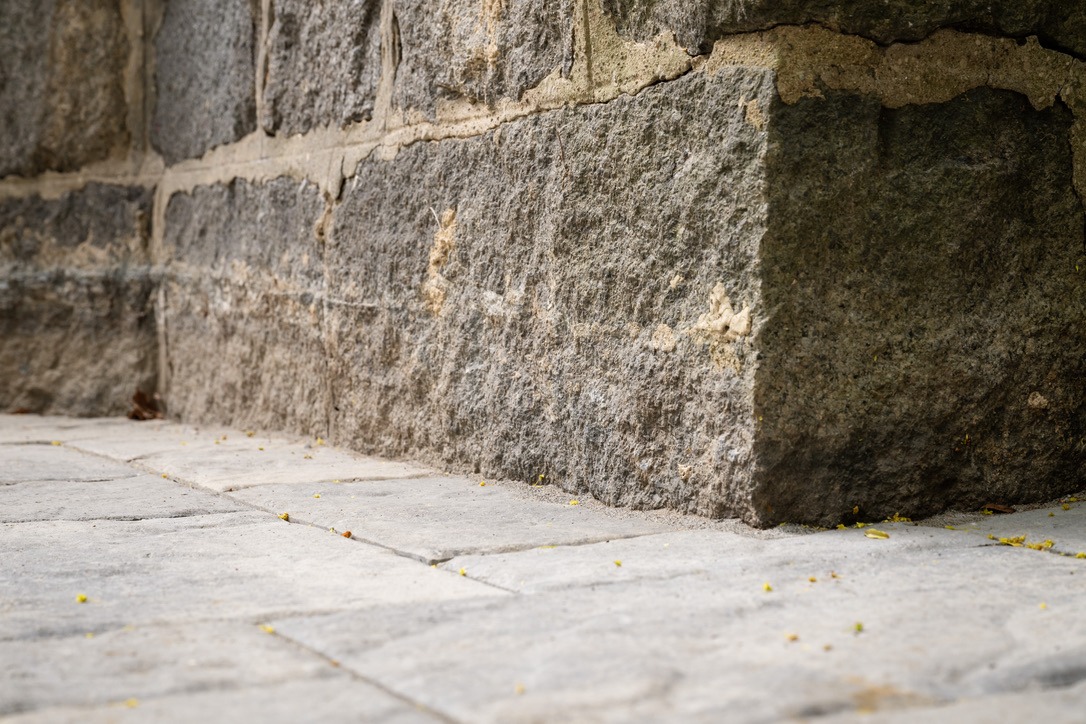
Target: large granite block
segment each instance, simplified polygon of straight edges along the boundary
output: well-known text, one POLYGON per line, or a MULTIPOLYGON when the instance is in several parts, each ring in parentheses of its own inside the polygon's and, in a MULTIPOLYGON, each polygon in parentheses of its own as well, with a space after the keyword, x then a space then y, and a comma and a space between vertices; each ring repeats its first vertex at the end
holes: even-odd
POLYGON ((777 95, 772 70, 725 65, 601 105, 543 113, 477 139, 414 144, 392 160, 366 160, 335 210, 327 254, 326 340, 335 438, 375 453, 432 457, 488 475, 547 480, 615 504, 671 507, 768 525, 787 520, 822 524, 1002 501, 1040 500, 1074 489, 1086 468, 1086 368, 1083 209, 1072 184, 1071 112, 1060 103, 1038 110, 1017 93, 980 88, 937 103, 885 108, 876 97, 832 92, 786 104, 777 95))
POLYGON ((341 126, 371 118, 381 74, 381 0, 320 0, 278 0, 272 4, 273 21, 270 29, 267 76, 265 88, 265 115, 262 121, 266 129, 290 134, 301 133, 323 125, 341 126))
POLYGON ((199 187, 190 194, 174 194, 167 208, 165 234, 166 273, 164 323, 168 346, 167 396, 171 411, 188 420, 310 432, 323 435, 326 429, 326 360, 321 336, 324 251, 320 225, 326 205, 317 187, 282 177, 266 184, 252 184, 239 180, 226 185, 199 187))
POLYGON ((163 19, 155 40, 154 66, 156 97, 151 129, 151 142, 169 163, 201 156, 213 147, 237 140, 256 129, 255 74, 255 37, 254 4, 248 0, 166 0, 163 19))
POLYGON ((129 51, 119 0, 1 0, 0 5, 0 177, 11 174, 30 176, 49 170, 66 171, 124 152, 128 137, 123 77, 129 51))
POLYGON ((1086 53, 1086 5, 1060 0, 938 0, 923 2, 911 0, 696 0, 602 0, 603 9, 616 21, 620 32, 642 39, 664 32, 673 33, 680 44, 694 52, 710 50, 713 42, 729 34, 789 25, 819 24, 840 32, 859 35, 884 43, 921 40, 940 28, 953 28, 981 33, 1021 37, 1039 35, 1045 44, 1085 57, 1086 53))
POLYGON ((608 503, 679 508, 710 513, 739 509, 752 473, 753 389, 757 369, 749 313, 759 307, 758 244, 766 219, 764 163, 766 132, 750 121, 744 103, 770 104, 774 80, 770 71, 733 69, 715 76, 698 74, 606 104, 545 113, 477 139, 415 144, 390 161, 365 161, 335 211, 328 251, 328 341, 334 402, 334 439, 382 454, 437 457, 487 474, 552 481, 571 490, 588 490, 608 503))
POLYGON ((0 408, 77 415, 104 415, 128 412, 130 399, 137 388, 151 394, 156 389, 157 345, 152 305, 154 282, 147 266, 151 190, 91 184, 50 201, 37 196, 0 200, 0 408))
POLYGON ((437 104, 442 101, 463 101, 492 104, 503 98, 517 100, 524 91, 533 87, 554 71, 561 69, 567 74, 572 64, 573 0, 410 0, 394 0, 393 5, 396 46, 391 54, 396 62, 393 102, 396 107, 432 118, 437 104))

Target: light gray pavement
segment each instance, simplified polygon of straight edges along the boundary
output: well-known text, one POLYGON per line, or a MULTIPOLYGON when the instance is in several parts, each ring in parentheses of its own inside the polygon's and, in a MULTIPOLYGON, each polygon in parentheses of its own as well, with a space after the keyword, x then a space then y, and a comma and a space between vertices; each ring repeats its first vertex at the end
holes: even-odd
POLYGON ((168 423, 0 416, 0 718, 18 722, 357 721, 428 722, 811 721, 1086 722, 1086 503, 1073 498, 1010 515, 951 514, 916 525, 902 521, 829 532, 787 527, 766 531, 669 513, 616 510, 554 488, 442 474, 415 464, 364 458, 317 441, 168 423), (890 537, 867 537, 872 527, 890 537))

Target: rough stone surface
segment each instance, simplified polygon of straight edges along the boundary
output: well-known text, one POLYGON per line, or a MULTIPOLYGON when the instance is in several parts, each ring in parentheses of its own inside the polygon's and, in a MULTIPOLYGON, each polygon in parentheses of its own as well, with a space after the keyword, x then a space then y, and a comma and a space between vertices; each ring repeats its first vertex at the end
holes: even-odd
POLYGON ((708 51, 714 41, 727 34, 768 28, 780 25, 821 24, 839 32, 862 35, 882 43, 920 40, 940 28, 951 27, 968 31, 1022 37, 1037 35, 1048 45, 1086 57, 1086 9, 1079 3, 1059 0, 938 0, 934 2, 847 0, 680 0, 602 0, 603 9, 616 21, 620 31, 643 39, 664 31, 673 33, 680 44, 694 51, 708 51))
POLYGON ((575 4, 571 0, 443 0, 397 0, 393 4, 396 66, 393 102, 399 108, 418 111, 430 117, 440 101, 462 101, 491 104, 502 98, 518 99, 524 91, 537 85, 547 76, 558 69, 567 75, 572 62, 572 31, 575 4))
POLYGON ((716 76, 695 75, 604 105, 557 111, 512 124, 482 138, 411 146, 391 161, 365 161, 335 209, 327 250, 328 286, 326 334, 333 388, 332 439, 378 454, 432 456, 490 474, 535 482, 539 476, 570 491, 587 490, 608 503, 717 512, 723 500, 740 499, 748 474, 753 427, 749 327, 715 329, 727 295, 738 312, 756 303, 759 292, 754 270, 758 238, 764 225, 763 166, 766 133, 750 122, 742 101, 768 104, 773 80, 766 71, 733 69, 716 76))
POLYGON ((169 340, 168 397, 172 412, 189 421, 221 423, 260 428, 288 429, 316 436, 327 435, 328 396, 325 349, 320 336, 323 320, 324 253, 321 222, 326 204, 315 186, 283 178, 258 186, 239 180, 227 185, 197 188, 192 194, 174 194, 167 209, 165 235, 167 265, 165 322, 169 340))
POLYGON ((216 146, 237 140, 256 129, 255 78, 255 37, 254 4, 248 0, 168 0, 155 42, 154 72, 157 98, 151 128, 151 142, 169 163, 200 156, 216 146))
POLYGON ((0 177, 11 174, 34 175, 47 170, 68 171, 122 152, 128 140, 123 77, 129 50, 118 0, 5 0, 0 7, 0 151, 0 177))
POLYGON ((759 368, 755 391, 757 479, 752 493, 756 517, 767 524, 787 520, 832 524, 858 505, 866 516, 928 515, 947 507, 974 509, 987 502, 1045 500, 1078 488, 1086 470, 1086 400, 1081 382, 1086 373, 1086 301, 1082 281, 1086 268, 1083 208, 1073 189, 1069 112, 1061 105, 1036 112, 1022 95, 980 88, 946 103, 890 110, 864 98, 836 94, 773 109, 767 162, 770 225, 761 245, 763 314, 758 342, 759 368))
POLYGON ((301 133, 324 125, 341 126, 371 118, 381 74, 381 0, 322 0, 316 3, 305 0, 278 0, 272 4, 273 16, 269 40, 267 79, 264 91, 265 113, 262 123, 267 130, 291 134, 301 133))
POLYGON ((50 201, 37 196, 0 200, 0 360, 0 409, 87 415, 124 413, 136 388, 153 393, 157 372, 157 344, 152 306, 155 283, 147 268, 151 192, 143 189, 93 184, 50 201))

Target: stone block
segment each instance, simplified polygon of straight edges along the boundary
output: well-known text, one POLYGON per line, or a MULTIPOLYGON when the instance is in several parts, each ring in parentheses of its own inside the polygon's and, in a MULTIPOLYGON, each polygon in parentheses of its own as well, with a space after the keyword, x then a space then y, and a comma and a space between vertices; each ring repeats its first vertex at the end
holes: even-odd
POLYGON ((393 102, 396 107, 431 117, 440 101, 462 101, 491 104, 503 98, 518 99, 524 91, 535 86, 555 70, 569 71, 572 64, 572 30, 575 3, 571 0, 486 0, 481 3, 471 0, 397 0, 393 3, 396 66, 393 102))
POLYGON ((341 126, 371 118, 381 73, 381 0, 322 0, 316 3, 305 0, 277 0, 273 5, 273 21, 270 29, 267 76, 264 93, 265 115, 262 122, 267 130, 289 134, 302 133, 320 126, 341 126))
POLYGON ((0 408, 78 415, 127 413, 129 400, 137 388, 153 392, 157 373, 157 340, 152 306, 154 282, 148 270, 147 244, 151 197, 150 190, 93 184, 51 200, 35 196, 0 201, 0 341, 0 408))
POLYGON ((327 383, 325 351, 321 338, 324 251, 320 236, 325 203, 317 187, 283 177, 263 185, 238 180, 229 184, 196 188, 191 194, 175 194, 168 203, 164 240, 166 265, 164 325, 169 339, 169 398, 172 410, 186 420, 224 423, 270 429, 292 429, 315 435, 327 434, 327 383))
POLYGON ((708 52, 715 41, 729 34, 789 25, 818 24, 843 33, 859 35, 883 43, 921 40, 941 28, 952 28, 988 34, 1019 37, 1037 35, 1048 45, 1076 54, 1080 57, 1086 56, 1086 6, 1061 0, 946 0, 919 3, 912 0, 888 0, 881 2, 866 0, 683 0, 602 0, 603 9, 616 22, 621 33, 643 39, 665 32, 674 34, 680 44, 694 52, 708 52))
POLYGON ((4 21, 0 22, 0 177, 13 174, 31 176, 48 170, 67 171, 123 153, 128 140, 123 76, 129 52, 119 0, 5 0, 0 11, 4 21))
POLYGON ((334 211, 326 258, 328 293, 325 315, 334 437, 370 452, 435 457, 485 474, 546 481, 617 504, 736 516, 763 527, 784 521, 828 524, 859 516, 918 515, 995 500, 1042 500, 1072 489, 1084 471, 1086 302, 1082 294, 1083 207, 1074 190, 1070 111, 1060 103, 1039 110, 1018 93, 979 87, 945 101, 888 108, 876 96, 829 91, 785 103, 777 94, 774 70, 725 65, 601 105, 558 111, 511 123, 484 137, 410 146, 392 160, 365 160, 334 211))
POLYGON ((154 66, 156 98, 151 130, 151 142, 169 164, 202 155, 213 147, 235 141, 256 129, 255 79, 255 28, 253 3, 248 0, 167 0, 163 18, 155 40, 154 66))

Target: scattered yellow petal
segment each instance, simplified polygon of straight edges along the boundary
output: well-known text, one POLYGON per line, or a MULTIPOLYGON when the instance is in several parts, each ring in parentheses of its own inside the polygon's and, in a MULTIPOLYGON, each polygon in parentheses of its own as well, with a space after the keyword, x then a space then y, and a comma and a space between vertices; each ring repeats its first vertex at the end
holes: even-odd
POLYGON ((889 534, 883 531, 872 528, 865 531, 864 536, 873 539, 887 539, 890 537, 889 534))
POLYGON ((259 446, 258 449, 258 451, 264 451, 264 447, 263 446, 259 446))
POLYGON ((135 708, 139 706, 139 701, 135 698, 129 698, 123 703, 128 708, 135 708))
POLYGON ((867 524, 862 522, 858 522, 854 525, 857 529, 861 529, 867 526, 867 524))
POLYGON ((51 441, 51 445, 54 446, 61 446, 63 442, 55 440, 53 441, 51 441))
POLYGON ((1048 517, 1055 517, 1055 513, 1053 512, 1049 512, 1048 515, 1048 517))
POLYGON ((334 527, 330 527, 329 530, 332 533, 336 533, 336 531, 334 527))
POLYGON ((325 445, 325 441, 322 437, 317 437, 316 440, 316 444, 317 446, 321 446, 325 445))
POLYGON ((220 442, 217 438, 215 441, 214 439, 214 444, 219 445, 220 443, 220 442))
POLYGON ((831 570, 830 576, 834 579, 838 579, 840 577, 839 576, 836 572, 832 571, 831 570))
POLYGON ((1039 609, 1043 610, 1047 609, 1047 604, 1043 602, 1039 604, 1039 609))
POLYGON ((1070 510, 1070 505, 1065 503, 1061 505, 1062 510, 1066 511, 1070 510))
POLYGON ((952 530, 957 530, 957 528, 955 526, 951 525, 947 525, 946 524, 945 529, 952 530))
POLYGON ((93 632, 89 632, 85 633, 85 639, 90 639, 94 638, 95 634, 93 632))
POLYGON ((167 479, 168 479, 168 474, 166 473, 162 473, 161 476, 162 478, 167 479))
POLYGON ((617 559, 613 561, 613 562, 616 567, 622 567, 622 561, 617 559))
POLYGON ((998 540, 998 539, 995 535, 991 534, 988 534, 987 537, 988 539, 993 540, 998 540))
POLYGON ((467 575, 466 568, 460 568, 459 571, 459 575, 461 576, 465 576, 467 575))
POLYGON ((341 665, 339 661, 334 659, 329 659, 329 663, 332 667, 339 668, 341 665))
POLYGON ((515 695, 523 695, 525 692, 525 686, 521 683, 517 683, 514 688, 515 695))
POLYGON ((268 624, 262 624, 260 627, 265 633, 270 634, 275 634, 275 628, 268 624))
POLYGON ((770 583, 767 582, 763 584, 763 591, 766 592, 770 592, 774 591, 770 583))
POLYGON ((1066 499, 1069 502, 1079 502, 1079 498, 1073 496, 1066 499))
POLYGON ((319 499, 320 497, 321 499, 321 494, 319 493, 315 493, 314 495, 313 493, 313 498, 319 499))
POLYGON ((791 633, 786 636, 786 639, 790 642, 794 642, 799 640, 799 638, 798 634, 792 633, 791 633))
POLYGON ((862 633, 864 630, 864 626, 862 622, 856 622, 854 625, 854 631, 857 633, 862 633))
POLYGON ((852 508, 852 513, 855 515, 859 513, 859 506, 854 506, 853 510, 852 508))
POLYGON ((86 594, 80 593, 76 595, 76 601, 81 604, 87 602, 88 598, 86 594))
POLYGON ((840 530, 844 530, 848 527, 844 524, 840 523, 835 527, 840 530))
POLYGON ((305 454, 303 457, 303 459, 313 459, 313 456, 309 454, 305 454))
POLYGON ((908 517, 902 516, 896 512, 891 517, 887 518, 884 522, 893 523, 912 522, 912 519, 908 517))
POLYGON ((283 520, 289 522, 289 513, 285 512, 284 512, 278 515, 278 517, 283 520))
POLYGON ((817 581, 817 578, 813 576, 812 576, 808 578, 809 582, 814 583, 818 582, 817 581))
POLYGON ((484 481, 480 481, 479 486, 481 487, 485 487, 486 485, 485 479, 484 481))
POLYGON ((541 482, 544 480, 545 476, 544 474, 540 474, 537 479, 541 482))
POLYGON ((574 499, 569 501, 569 505, 574 506, 575 506, 580 504, 579 500, 574 499))
POLYGON ((831 651, 833 647, 829 644, 825 644, 822 649, 827 652, 831 651))
POLYGON ((1078 552, 1075 556, 1076 559, 1086 559, 1086 552, 1078 552))
POLYGON ((982 515, 993 515, 993 511, 990 509, 986 508, 980 511, 982 515))
POLYGON ((255 435, 255 431, 250 430, 246 430, 248 431, 245 431, 245 435, 250 438, 251 438, 255 435))

